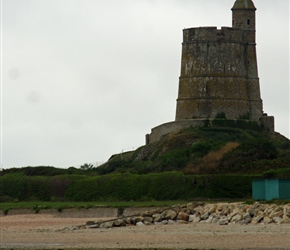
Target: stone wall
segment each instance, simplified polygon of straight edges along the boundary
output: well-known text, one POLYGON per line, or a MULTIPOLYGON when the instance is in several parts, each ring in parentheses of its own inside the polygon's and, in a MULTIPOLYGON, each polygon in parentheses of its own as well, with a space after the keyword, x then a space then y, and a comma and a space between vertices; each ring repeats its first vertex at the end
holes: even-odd
MULTIPOLYGON (((208 127, 214 125, 212 124, 215 119, 185 119, 183 120, 175 121, 162 124, 158 126, 151 129, 151 133, 146 135, 146 144, 153 143, 158 141, 164 136, 170 133, 182 130, 191 127, 203 127, 206 123, 208 127)), ((269 132, 274 133, 274 118, 272 117, 264 116, 262 122, 263 125, 269 132)), ((233 120, 229 119, 228 121, 232 120, 235 124, 238 120, 233 120)), ((257 125, 261 125, 261 121, 257 121, 257 125)), ((248 120, 242 120, 245 122, 251 122, 248 120)))
POLYGON ((275 129, 274 121, 274 117, 273 116, 269 116, 265 115, 261 118, 261 122, 265 129, 272 133, 274 133, 275 129))
POLYGON ((163 136, 172 132, 182 130, 180 129, 188 128, 191 126, 199 126, 199 127, 203 126, 206 119, 194 119, 196 120, 191 119, 191 120, 188 119, 186 120, 175 121, 171 122, 165 123, 151 129, 151 133, 148 135, 146 135, 146 144, 152 143, 157 141, 163 136))

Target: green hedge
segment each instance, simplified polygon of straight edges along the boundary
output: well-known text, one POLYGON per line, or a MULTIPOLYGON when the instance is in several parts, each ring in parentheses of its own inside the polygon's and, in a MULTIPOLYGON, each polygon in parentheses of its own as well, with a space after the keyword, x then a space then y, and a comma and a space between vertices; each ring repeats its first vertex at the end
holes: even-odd
POLYGON ((169 172, 164 173, 142 175, 132 174, 120 174, 100 176, 56 176, 52 177, 32 176, 30 177, 18 174, 10 174, 0 177, 0 197, 11 197, 20 201, 29 200, 34 200, 45 201, 59 199, 71 201, 128 201, 132 200, 136 201, 153 200, 178 200, 182 199, 187 200, 198 198, 251 198, 251 183, 252 179, 258 176, 246 175, 184 175, 178 172, 169 172))

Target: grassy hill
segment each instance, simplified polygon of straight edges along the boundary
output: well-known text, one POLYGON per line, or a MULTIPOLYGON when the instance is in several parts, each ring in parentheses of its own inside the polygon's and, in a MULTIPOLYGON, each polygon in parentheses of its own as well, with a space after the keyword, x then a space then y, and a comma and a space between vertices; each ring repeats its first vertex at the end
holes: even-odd
POLYGON ((290 141, 279 133, 271 134, 257 127, 239 128, 232 126, 216 126, 214 127, 190 128, 164 136, 160 141, 141 147, 136 150, 112 156, 107 163, 97 168, 81 168, 58 169, 53 167, 31 167, 7 169, 0 172, 0 202, 11 201, 127 201, 169 200, 216 199, 250 199, 252 191, 251 187, 253 179, 262 178, 271 178, 290 179, 290 141))
POLYGON ((192 174, 196 175, 203 174, 263 174, 269 177, 290 178, 290 141, 279 133, 271 134, 266 131, 259 129, 244 129, 229 127, 204 127, 202 128, 190 128, 164 136, 160 141, 138 148, 137 150, 112 156, 108 162, 97 169, 98 174, 119 173, 127 173, 142 174, 173 171, 179 171, 185 174, 192 174))

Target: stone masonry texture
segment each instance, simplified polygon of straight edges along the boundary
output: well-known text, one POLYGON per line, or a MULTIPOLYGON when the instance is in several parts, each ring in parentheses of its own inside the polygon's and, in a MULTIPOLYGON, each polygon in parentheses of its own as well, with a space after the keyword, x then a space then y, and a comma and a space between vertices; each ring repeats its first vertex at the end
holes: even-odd
POLYGON ((191 28, 183 30, 182 59, 181 62, 181 73, 179 81, 179 88, 176 112, 176 120, 203 118, 216 118, 218 114, 224 113, 227 119, 238 119, 246 116, 251 120, 258 121, 262 116, 262 101, 260 95, 259 81, 257 67, 255 35, 255 7, 251 0, 243 1, 237 0, 232 8, 233 18, 233 27, 222 27, 220 30, 215 27, 211 27, 191 28))

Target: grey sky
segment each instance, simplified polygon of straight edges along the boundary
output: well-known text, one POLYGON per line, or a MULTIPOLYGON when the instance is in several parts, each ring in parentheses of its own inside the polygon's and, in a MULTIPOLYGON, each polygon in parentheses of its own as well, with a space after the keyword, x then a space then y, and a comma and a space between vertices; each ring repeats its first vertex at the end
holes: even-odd
MULTIPOLYGON (((66 167, 78 165, 88 162, 98 162, 105 161, 113 154, 141 146, 145 141, 145 134, 150 132, 152 127, 174 120, 181 58, 182 29, 203 26, 231 26, 231 10, 234 0, 79 0, 2 0, 2 136, 2 163, 4 168, 43 165, 66 167)), ((265 112, 275 116, 276 130, 289 138, 289 0, 254 0, 257 10, 257 51, 261 92, 265 112)))

